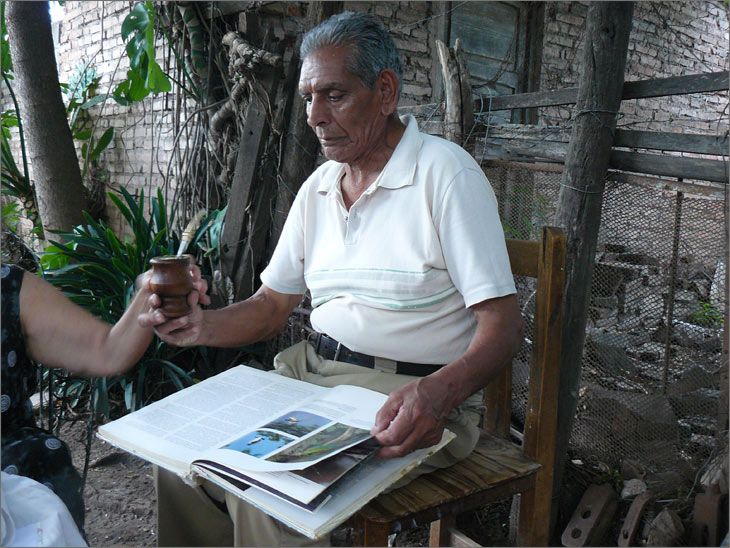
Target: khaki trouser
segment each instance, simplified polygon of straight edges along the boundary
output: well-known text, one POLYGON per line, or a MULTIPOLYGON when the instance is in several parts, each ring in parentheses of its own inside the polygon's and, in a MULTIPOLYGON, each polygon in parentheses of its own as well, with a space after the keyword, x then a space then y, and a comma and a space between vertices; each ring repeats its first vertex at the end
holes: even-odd
MULTIPOLYGON (((325 546, 329 544, 328 537, 313 541, 284 526, 272 518, 233 495, 208 482, 199 487, 190 487, 172 473, 155 468, 155 476, 158 499, 158 546, 325 546)), ((344 384, 361 386, 386 394, 414 380, 412 376, 396 375, 341 362, 323 359, 315 353, 312 346, 303 341, 283 351, 274 358, 275 373, 329 387, 344 384)), ((446 426, 457 436, 448 445, 425 461, 390 489, 401 486, 422 474, 451 465, 466 457, 473 450, 479 435, 478 426, 482 394, 475 394, 450 413, 446 426)))

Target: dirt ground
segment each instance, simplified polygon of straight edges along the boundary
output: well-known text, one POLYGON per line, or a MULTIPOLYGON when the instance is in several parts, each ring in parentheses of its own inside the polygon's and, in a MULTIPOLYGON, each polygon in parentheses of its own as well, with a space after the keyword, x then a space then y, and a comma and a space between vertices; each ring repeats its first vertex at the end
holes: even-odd
MULTIPOLYGON (((92 546, 124 545, 135 546, 156 546, 156 502, 151 465, 125 452, 120 451, 94 437, 91 446, 90 463, 84 493, 86 509, 85 528, 88 544, 92 546)), ((64 424, 61 429, 61 438, 68 443, 72 453, 74 464, 79 471, 83 470, 85 455, 85 427, 81 422, 64 424)))

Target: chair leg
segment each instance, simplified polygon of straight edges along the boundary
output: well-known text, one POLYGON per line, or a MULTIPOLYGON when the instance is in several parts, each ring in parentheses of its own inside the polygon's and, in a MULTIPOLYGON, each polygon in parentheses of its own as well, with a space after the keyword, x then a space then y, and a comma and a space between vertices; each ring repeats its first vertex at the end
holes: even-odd
POLYGON ((518 512, 517 545, 530 547, 549 546, 551 517, 551 493, 538 493, 538 489, 534 487, 521 494, 518 512))
POLYGON ((354 546, 379 546, 383 547, 388 546, 388 538, 390 531, 390 524, 386 524, 370 521, 356 514, 354 526, 354 546))
POLYGON ((430 527, 429 542, 429 546, 435 547, 442 546, 451 546, 451 530, 455 524, 455 517, 451 515, 432 522, 431 522, 430 527))

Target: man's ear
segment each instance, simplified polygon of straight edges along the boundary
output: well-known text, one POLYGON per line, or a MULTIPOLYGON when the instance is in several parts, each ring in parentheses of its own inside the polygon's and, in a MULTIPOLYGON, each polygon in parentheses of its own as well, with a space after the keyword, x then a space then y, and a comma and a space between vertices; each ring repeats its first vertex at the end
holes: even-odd
POLYGON ((390 69, 385 69, 380 74, 377 81, 378 90, 381 100, 381 114, 387 117, 394 113, 397 108, 399 96, 399 81, 395 72, 390 69))

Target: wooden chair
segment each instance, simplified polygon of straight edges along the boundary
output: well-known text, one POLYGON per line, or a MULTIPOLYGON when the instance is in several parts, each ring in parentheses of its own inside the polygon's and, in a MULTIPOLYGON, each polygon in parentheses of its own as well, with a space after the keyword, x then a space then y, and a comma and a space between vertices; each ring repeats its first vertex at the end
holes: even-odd
POLYGON ((562 299, 564 282, 565 238, 560 229, 544 227, 541 241, 507 240, 507 246, 514 275, 533 277, 537 279, 533 341, 533 353, 530 371, 523 441, 521 446, 508 440, 511 414, 511 367, 485 389, 486 410, 480 440, 471 456, 451 467, 424 475, 405 486, 376 498, 354 516, 355 544, 363 546, 387 546, 388 534, 430 522, 430 546, 443 546, 459 540, 461 544, 477 544, 452 528, 457 514, 520 494, 517 543, 522 546, 547 546, 550 536, 552 489, 555 454, 561 332, 562 299))

